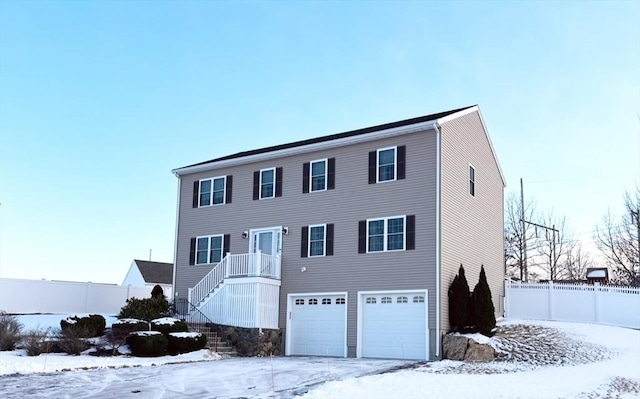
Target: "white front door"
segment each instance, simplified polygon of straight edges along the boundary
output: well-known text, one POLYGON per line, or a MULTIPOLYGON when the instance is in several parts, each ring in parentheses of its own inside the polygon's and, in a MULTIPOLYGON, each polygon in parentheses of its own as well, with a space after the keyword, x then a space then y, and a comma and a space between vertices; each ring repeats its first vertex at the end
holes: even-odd
POLYGON ((281 227, 273 227, 275 228, 257 229, 252 229, 251 232, 250 248, 249 249, 250 253, 255 253, 259 251, 265 254, 272 255, 278 255, 281 253, 282 229, 281 227))

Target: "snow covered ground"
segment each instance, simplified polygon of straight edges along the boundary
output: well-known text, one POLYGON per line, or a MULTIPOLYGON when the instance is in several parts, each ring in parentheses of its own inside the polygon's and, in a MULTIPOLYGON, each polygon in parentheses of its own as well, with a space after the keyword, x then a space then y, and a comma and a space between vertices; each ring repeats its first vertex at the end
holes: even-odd
MULTIPOLYGON (((22 351, 0 352, 0 398, 42 397, 107 398, 187 398, 290 398, 300 396, 305 399, 340 398, 368 399, 385 398, 555 398, 593 399, 598 398, 640 398, 640 331, 615 327, 588 324, 511 320, 499 322, 499 334, 486 341, 499 351, 500 361, 472 364, 450 361, 423 363, 389 360, 296 357, 222 359, 206 351, 158 358, 72 356, 51 354, 28 358, 22 351)), ((41 316, 20 317, 24 325, 46 327, 47 321, 41 316)), ((51 316, 53 326, 66 315, 51 316)))

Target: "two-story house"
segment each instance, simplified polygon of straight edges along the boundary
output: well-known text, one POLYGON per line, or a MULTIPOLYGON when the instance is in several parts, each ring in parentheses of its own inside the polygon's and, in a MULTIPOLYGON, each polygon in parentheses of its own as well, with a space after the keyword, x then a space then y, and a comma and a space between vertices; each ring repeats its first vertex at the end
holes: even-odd
POLYGON ((227 325, 283 330, 285 355, 310 355, 387 358, 432 359, 440 358, 441 335, 448 330, 447 290, 461 263, 465 266, 471 290, 477 281, 480 268, 484 264, 497 314, 501 312, 504 274, 503 261, 503 199, 504 179, 478 106, 473 106, 416 118, 231 155, 172 170, 179 179, 174 282, 175 296, 187 299, 214 322, 227 325))

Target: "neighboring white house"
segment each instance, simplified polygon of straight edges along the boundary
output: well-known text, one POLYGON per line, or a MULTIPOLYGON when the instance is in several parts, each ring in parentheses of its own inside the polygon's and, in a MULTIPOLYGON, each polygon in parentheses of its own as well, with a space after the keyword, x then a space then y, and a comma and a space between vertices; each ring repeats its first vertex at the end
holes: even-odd
POLYGON ((133 260, 128 272, 122 284, 123 286, 154 287, 155 285, 159 285, 163 288, 164 294, 168 299, 172 298, 173 264, 171 263, 137 260, 133 260))

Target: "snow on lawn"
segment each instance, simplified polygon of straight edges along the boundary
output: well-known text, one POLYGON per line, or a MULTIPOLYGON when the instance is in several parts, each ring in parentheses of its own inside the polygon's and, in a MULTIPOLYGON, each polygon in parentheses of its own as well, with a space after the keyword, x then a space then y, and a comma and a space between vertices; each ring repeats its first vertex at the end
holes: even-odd
POLYGON ((499 322, 499 333, 487 342, 498 349, 503 361, 470 364, 462 362, 448 361, 429 363, 418 368, 379 375, 329 382, 305 394, 303 399, 344 398, 362 399, 391 398, 540 398, 640 398, 640 331, 622 328, 591 324, 512 320, 499 322), (506 331, 505 335, 500 336, 500 330, 506 331))
MULTIPOLYGON (((26 357, 23 351, 0 352, 0 398, 26 397, 131 397, 203 397, 290 398, 300 394, 302 399, 347 398, 357 399, 396 398, 412 399, 425 398, 573 398, 577 399, 618 398, 623 399, 640 398, 640 331, 603 325, 539 321, 501 320, 496 336, 484 340, 498 351, 498 361, 489 363, 469 363, 450 361, 423 363, 371 359, 315 358, 282 357, 274 358, 241 358, 202 363, 219 357, 205 350, 182 355, 157 358, 76 356, 54 354, 26 357), (157 367, 135 367, 184 362, 198 362, 157 367), (65 370, 75 370, 71 372, 57 373, 65 370)), ((35 316, 20 316, 20 322, 33 325, 35 316)), ((68 315, 55 315, 53 326, 68 315)), ((49 327, 41 317, 37 322, 42 327, 49 327)))

